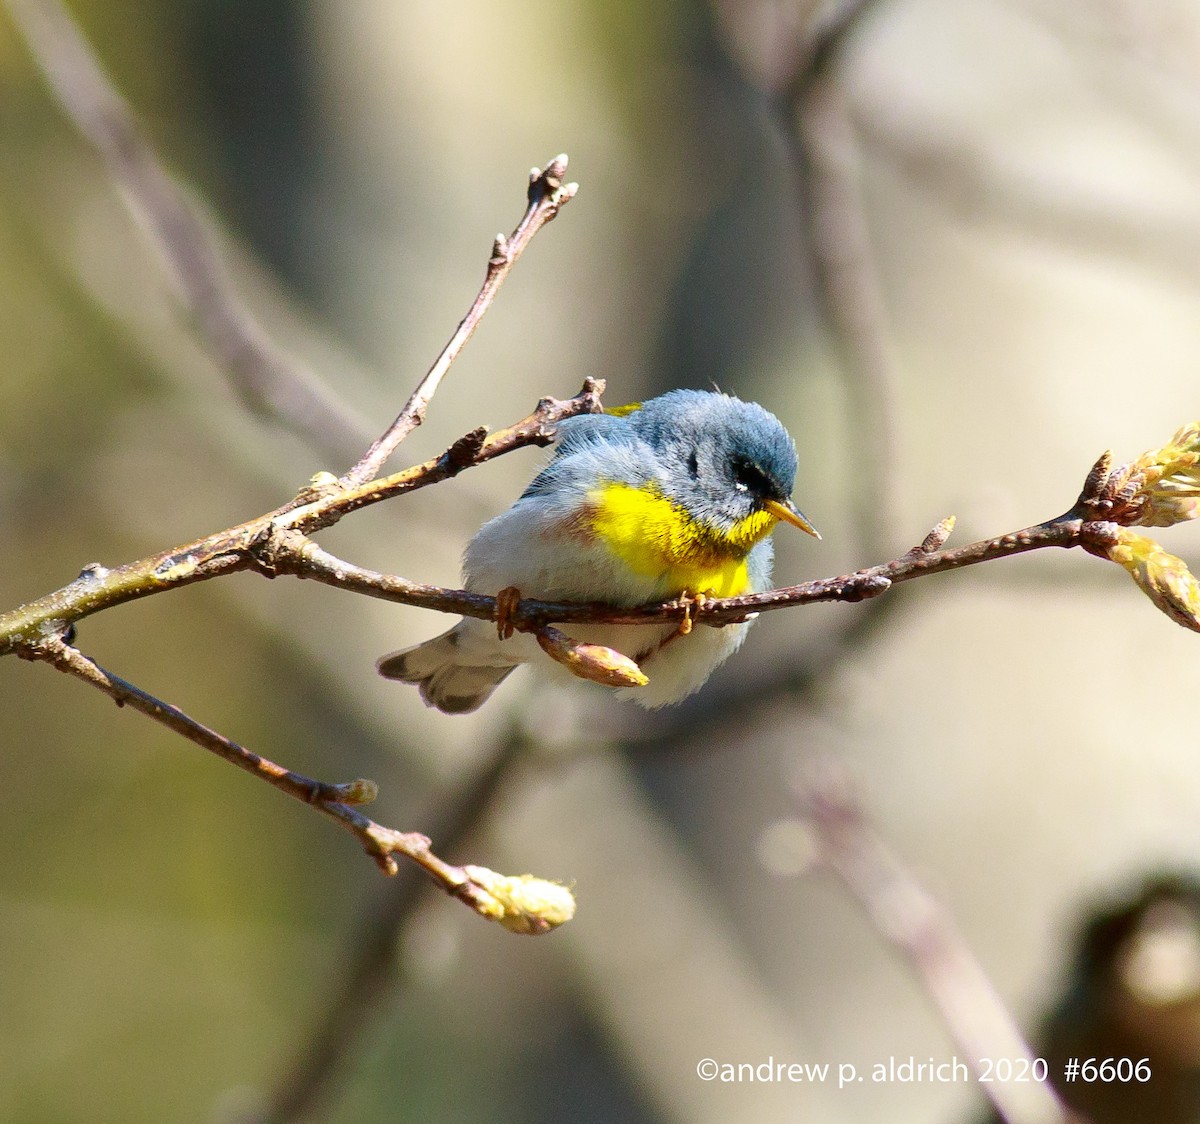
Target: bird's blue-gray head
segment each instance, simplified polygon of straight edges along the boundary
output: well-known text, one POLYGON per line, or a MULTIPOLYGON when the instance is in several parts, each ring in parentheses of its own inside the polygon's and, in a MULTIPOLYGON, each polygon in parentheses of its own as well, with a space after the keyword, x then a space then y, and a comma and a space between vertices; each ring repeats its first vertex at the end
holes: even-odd
POLYGON ((795 444, 779 420, 762 406, 720 393, 678 389, 648 401, 626 418, 633 432, 655 452, 653 478, 664 496, 699 520, 726 533, 756 513, 766 511, 815 535, 812 526, 796 510, 790 498, 797 467, 795 444))

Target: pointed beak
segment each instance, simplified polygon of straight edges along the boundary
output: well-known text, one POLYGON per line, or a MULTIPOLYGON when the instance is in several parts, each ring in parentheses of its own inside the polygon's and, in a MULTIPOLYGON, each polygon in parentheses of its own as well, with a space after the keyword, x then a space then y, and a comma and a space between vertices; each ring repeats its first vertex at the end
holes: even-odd
POLYGON ((790 499, 780 500, 769 499, 763 502, 763 508, 779 520, 792 525, 820 540, 821 536, 815 528, 797 508, 790 499))

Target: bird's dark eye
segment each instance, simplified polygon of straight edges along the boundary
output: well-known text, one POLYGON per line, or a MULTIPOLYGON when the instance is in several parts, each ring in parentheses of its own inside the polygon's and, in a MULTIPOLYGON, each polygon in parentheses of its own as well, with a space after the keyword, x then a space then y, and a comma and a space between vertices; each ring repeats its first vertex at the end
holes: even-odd
POLYGON ((747 492, 757 497, 770 497, 776 489, 767 475, 760 467, 752 462, 744 460, 738 460, 733 463, 733 472, 735 487, 740 491, 747 492))
POLYGON ((698 457, 696 451, 692 449, 689 453, 687 461, 687 468, 690 475, 694 478, 698 478, 698 457))

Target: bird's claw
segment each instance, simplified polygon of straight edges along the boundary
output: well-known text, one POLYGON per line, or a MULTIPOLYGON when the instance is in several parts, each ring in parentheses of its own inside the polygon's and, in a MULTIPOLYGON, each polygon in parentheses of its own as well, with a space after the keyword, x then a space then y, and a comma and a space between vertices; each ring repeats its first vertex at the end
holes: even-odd
POLYGON ((709 598, 708 594, 701 592, 692 593, 688 591, 683 591, 678 598, 684 609, 684 616, 679 625, 678 636, 686 636, 692 631, 695 621, 695 614, 702 612, 705 605, 709 598))
POLYGON ((502 640, 510 639, 515 630, 513 619, 521 598, 520 590, 512 585, 499 591, 496 596, 496 623, 498 636, 502 640))

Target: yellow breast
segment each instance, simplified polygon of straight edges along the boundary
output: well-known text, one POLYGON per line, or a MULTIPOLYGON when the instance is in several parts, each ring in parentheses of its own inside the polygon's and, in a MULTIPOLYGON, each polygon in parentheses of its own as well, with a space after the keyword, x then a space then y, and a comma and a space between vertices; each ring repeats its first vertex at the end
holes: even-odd
POLYGON ((655 489, 608 482, 594 492, 588 519, 590 531, 638 575, 652 579, 665 593, 690 592, 719 597, 736 596, 746 592, 749 580, 745 558, 752 547, 770 532, 776 521, 768 512, 756 512, 725 532, 696 520, 655 489))

